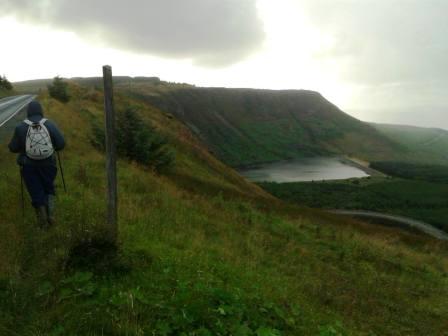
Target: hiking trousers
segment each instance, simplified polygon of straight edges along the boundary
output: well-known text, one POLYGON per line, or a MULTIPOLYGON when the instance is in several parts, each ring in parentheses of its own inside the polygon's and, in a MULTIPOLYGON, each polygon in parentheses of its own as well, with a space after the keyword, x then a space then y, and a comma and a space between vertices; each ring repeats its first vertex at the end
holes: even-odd
POLYGON ((48 206, 49 195, 55 195, 55 188, 54 183, 57 173, 57 167, 53 165, 28 165, 24 164, 22 169, 22 173, 25 184, 32 201, 32 205, 34 208, 38 208, 42 206, 48 206))

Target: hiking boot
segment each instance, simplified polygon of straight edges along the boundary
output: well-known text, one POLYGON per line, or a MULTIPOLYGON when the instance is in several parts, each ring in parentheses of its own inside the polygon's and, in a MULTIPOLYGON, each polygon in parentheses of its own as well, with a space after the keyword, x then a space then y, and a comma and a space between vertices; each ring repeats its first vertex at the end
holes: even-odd
POLYGON ((47 221, 49 226, 54 226, 56 223, 54 218, 55 202, 55 196, 53 195, 49 195, 48 198, 48 204, 46 207, 47 221))
POLYGON ((36 213, 37 221, 39 228, 43 229, 47 229, 48 227, 48 222, 47 211, 45 206, 41 206, 37 208, 35 208, 36 213))

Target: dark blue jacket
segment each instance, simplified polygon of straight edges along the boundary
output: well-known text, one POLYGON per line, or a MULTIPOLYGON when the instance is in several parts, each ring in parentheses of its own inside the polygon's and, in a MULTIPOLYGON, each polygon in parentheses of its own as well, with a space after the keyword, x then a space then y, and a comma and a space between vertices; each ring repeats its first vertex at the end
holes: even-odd
MULTIPOLYGON (((14 135, 9 144, 9 150, 14 153, 19 153, 17 160, 19 165, 55 165, 56 161, 54 155, 44 160, 32 160, 26 156, 26 137, 28 129, 28 125, 24 122, 21 122, 15 129, 14 135)), ((65 141, 63 136, 55 124, 48 119, 44 124, 48 130, 52 141, 53 148, 57 151, 62 150, 65 146, 65 141)), ((27 114, 28 121, 39 122, 43 117, 43 111, 39 102, 33 101, 28 105, 27 114)))

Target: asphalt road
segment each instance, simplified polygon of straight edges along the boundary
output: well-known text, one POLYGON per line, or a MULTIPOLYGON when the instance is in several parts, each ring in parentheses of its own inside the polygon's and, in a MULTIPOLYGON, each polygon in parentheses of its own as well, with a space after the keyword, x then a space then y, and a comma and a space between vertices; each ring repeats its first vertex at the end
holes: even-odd
POLYGON ((5 125, 18 113, 36 97, 35 95, 19 95, 21 96, 16 96, 4 98, 5 99, 0 99, 0 127, 5 125))
POLYGON ((403 226, 412 229, 420 231, 438 239, 444 240, 448 240, 448 234, 442 231, 427 223, 405 217, 373 212, 368 211, 356 210, 333 210, 328 212, 337 214, 363 218, 381 219, 390 222, 395 223, 399 226, 403 226))

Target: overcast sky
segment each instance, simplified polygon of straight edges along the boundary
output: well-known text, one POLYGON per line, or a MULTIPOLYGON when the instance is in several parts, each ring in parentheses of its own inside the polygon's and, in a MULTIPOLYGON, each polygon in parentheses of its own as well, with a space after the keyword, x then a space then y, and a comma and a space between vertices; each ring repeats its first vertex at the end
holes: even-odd
POLYGON ((13 81, 60 76, 100 76, 102 64, 112 64, 115 75, 136 75, 158 76, 165 80, 190 83, 202 86, 250 87, 279 89, 310 89, 318 91, 342 109, 362 120, 448 128, 448 37, 448 0, 173 0, 0 0, 0 39, 2 46, 0 57, 0 71, 13 81))

